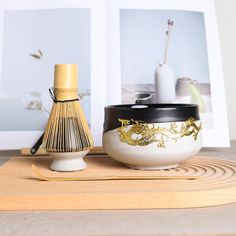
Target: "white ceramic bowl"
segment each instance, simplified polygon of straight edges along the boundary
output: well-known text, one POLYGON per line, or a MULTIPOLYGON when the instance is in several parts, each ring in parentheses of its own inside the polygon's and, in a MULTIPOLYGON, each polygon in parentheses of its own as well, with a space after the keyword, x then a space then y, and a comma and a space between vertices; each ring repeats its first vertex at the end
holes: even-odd
POLYGON ((198 106, 191 104, 149 104, 144 106, 125 105, 111 106, 105 108, 105 116, 103 140, 103 149, 114 159, 124 163, 129 167, 136 169, 154 170, 159 169, 165 169, 177 167, 180 163, 192 157, 198 153, 201 148, 201 124, 199 118, 198 106))

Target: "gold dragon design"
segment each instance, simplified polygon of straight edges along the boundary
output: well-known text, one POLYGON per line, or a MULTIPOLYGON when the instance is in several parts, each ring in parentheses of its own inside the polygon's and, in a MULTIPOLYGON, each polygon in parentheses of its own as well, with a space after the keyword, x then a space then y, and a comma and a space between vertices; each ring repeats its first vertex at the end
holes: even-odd
POLYGON ((175 142, 182 137, 187 136, 192 136, 194 140, 198 140, 197 139, 198 134, 201 129, 201 124, 198 125, 196 120, 191 117, 179 126, 174 122, 171 123, 169 128, 161 127, 157 126, 154 124, 149 124, 142 121, 133 120, 119 119, 119 122, 121 122, 121 127, 118 128, 119 135, 120 141, 125 142, 130 145, 137 146, 144 146, 157 142, 157 147, 162 148, 166 148, 166 141, 171 140, 175 142))

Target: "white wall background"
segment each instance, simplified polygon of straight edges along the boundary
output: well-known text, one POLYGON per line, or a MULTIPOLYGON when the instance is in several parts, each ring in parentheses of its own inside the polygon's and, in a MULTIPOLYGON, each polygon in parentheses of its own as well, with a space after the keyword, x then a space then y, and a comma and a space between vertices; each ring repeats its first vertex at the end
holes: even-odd
POLYGON ((236 20, 236 0, 215 0, 216 4, 216 10, 219 28, 219 32, 220 36, 223 63, 224 75, 225 82, 226 96, 228 114, 230 137, 232 139, 236 139, 236 57, 235 59, 236 53, 236 26, 235 28, 236 20))

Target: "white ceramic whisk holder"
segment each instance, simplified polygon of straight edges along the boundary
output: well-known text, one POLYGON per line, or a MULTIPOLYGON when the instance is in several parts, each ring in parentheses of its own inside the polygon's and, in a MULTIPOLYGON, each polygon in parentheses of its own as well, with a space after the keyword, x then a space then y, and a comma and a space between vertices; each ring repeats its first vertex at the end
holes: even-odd
POLYGON ((50 156, 53 158, 53 162, 51 163, 50 168, 51 170, 60 171, 64 171, 62 172, 69 171, 77 171, 85 169, 87 166, 83 158, 89 151, 90 150, 85 150, 87 151, 75 152, 62 152, 64 153, 56 152, 50 152, 50 156))

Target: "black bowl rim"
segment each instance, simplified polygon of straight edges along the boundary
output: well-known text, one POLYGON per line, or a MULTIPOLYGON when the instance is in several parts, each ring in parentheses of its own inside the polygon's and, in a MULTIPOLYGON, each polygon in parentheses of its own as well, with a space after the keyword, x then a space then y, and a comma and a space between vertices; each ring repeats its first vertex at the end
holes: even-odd
POLYGON ((177 103, 179 104, 171 103, 163 103, 161 104, 132 104, 112 105, 106 106, 105 109, 104 132, 118 128, 121 124, 119 119, 136 120, 142 121, 148 123, 155 123, 176 122, 187 121, 190 117, 196 120, 200 120, 199 113, 199 108, 197 104, 187 104, 177 103), (145 105, 148 107, 140 108, 131 108, 137 105, 141 106, 145 105))
POLYGON ((128 104, 110 105, 105 107, 105 109, 122 109, 120 110, 127 109, 131 109, 129 108, 135 109, 139 109, 137 110, 144 109, 161 110, 168 110, 173 109, 173 110, 185 108, 191 107, 195 108, 193 107, 197 108, 198 106, 197 104, 193 104, 179 103, 170 103, 148 104, 143 103, 141 104, 128 104), (132 108, 132 106, 146 106, 148 107, 140 108, 142 107, 132 108))

